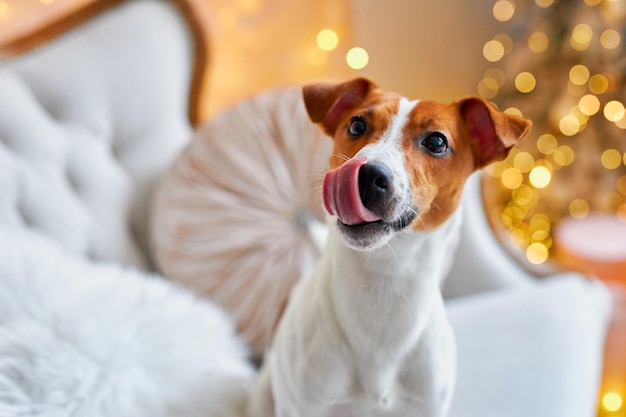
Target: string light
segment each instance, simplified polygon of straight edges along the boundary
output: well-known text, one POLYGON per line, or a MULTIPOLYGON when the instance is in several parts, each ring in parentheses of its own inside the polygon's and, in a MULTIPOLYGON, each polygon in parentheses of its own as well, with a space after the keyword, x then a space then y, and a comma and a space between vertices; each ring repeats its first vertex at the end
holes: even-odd
POLYGON ((589 80, 588 87, 591 92, 595 94, 601 94, 605 93, 608 89, 609 83, 608 78, 603 74, 596 74, 591 76, 589 80))
POLYGON ((546 8, 552 5, 554 1, 555 0, 535 0, 535 2, 539 7, 546 8))
POLYGON ((552 153, 557 149, 558 143, 556 137, 550 134, 542 134, 537 140, 536 145, 538 150, 542 153, 548 155, 552 153))
POLYGON ((502 59, 505 51, 504 47, 501 42, 495 40, 491 40, 486 42, 483 48, 483 55, 486 60, 490 62, 496 62, 502 59))
POLYGON ((511 19, 515 12, 515 5, 512 1, 506 0, 499 0, 495 2, 492 11, 494 16, 498 21, 505 22, 511 19))
POLYGON ((600 108, 600 100, 595 96, 591 94, 587 94, 582 97, 579 101, 578 107, 582 113, 588 116, 592 116, 598 112, 600 108))
POLYGON ((569 136, 573 136, 579 132, 581 126, 579 121, 574 115, 568 114, 561 118, 559 122, 559 129, 563 135, 569 136))
POLYGON ((505 55, 511 52, 511 51, 513 47, 513 41, 512 39, 509 35, 502 33, 495 36, 494 40, 498 42, 503 46, 505 55))
POLYGON ((337 47, 338 43, 338 37, 335 31, 328 29, 322 29, 318 34, 316 39, 318 47, 324 51, 332 51, 337 47))
POLYGON ((571 217, 577 219, 581 219, 585 218, 589 214, 590 208, 588 202, 583 199, 579 198, 572 201, 569 205, 569 213, 571 217))
POLYGON ((618 66, 612 65, 616 58, 615 52, 623 48, 624 8, 615 6, 624 0, 585 0, 581 2, 557 2, 553 0, 532 0, 536 5, 524 3, 524 16, 519 13, 521 1, 493 0, 493 14, 497 21, 517 20, 509 33, 514 35, 514 41, 506 34, 498 34, 484 44, 483 53, 486 60, 502 68, 491 68, 478 83, 479 94, 487 98, 495 98, 505 113, 521 115, 522 111, 532 119, 539 134, 524 141, 512 151, 506 159, 488 170, 489 176, 485 184, 492 184, 489 211, 495 224, 502 224, 512 244, 520 249, 529 263, 540 264, 550 259, 553 242, 551 224, 566 216, 582 219, 594 210, 616 213, 626 223, 626 152, 614 128, 626 129, 626 101, 621 97, 626 73, 618 66), (584 178, 583 169, 572 169, 577 163, 603 179, 595 186, 577 186, 584 178), (513 56, 502 66, 509 53, 513 56), (519 31, 520 26, 529 30, 519 31))
POLYGON ((358 47, 353 47, 347 52, 346 57, 346 61, 349 66, 354 69, 361 69, 368 65, 369 59, 369 55, 365 49, 358 47))
POLYGON ((513 190, 512 194, 512 198, 515 203, 521 206, 526 206, 531 204, 536 196, 536 195, 532 188, 522 183, 520 186, 513 190))
POLYGON ((626 114, 626 110, 621 102, 616 100, 612 100, 605 104, 603 112, 606 119, 613 122, 616 122, 623 118, 626 114))
POLYGON ((607 392, 602 398, 602 405, 606 411, 611 412, 615 412, 619 411, 622 407, 623 401, 620 395, 614 392, 607 392))
POLYGON ((545 51, 549 45, 549 39, 547 35, 543 32, 538 31, 533 33, 529 36, 528 45, 530 50, 537 53, 545 51))
POLYGON ((609 49, 614 49, 618 47, 621 42, 621 38, 620 33, 613 29, 607 29, 602 33, 600 38, 601 44, 604 48, 609 49))
POLYGON ((543 244, 539 242, 531 243, 526 250, 526 256, 527 260, 533 264, 541 264, 547 261, 549 254, 548 248, 543 244))
POLYGON ((607 149, 602 153, 601 158, 601 163, 603 167, 609 170, 613 170, 618 168, 622 163, 622 156, 620 152, 615 149, 607 149))
POLYGON ((564 167, 572 164, 574 160, 575 154, 572 148, 566 145, 562 145, 555 150, 551 156, 553 161, 559 166, 564 167))
POLYGON ((512 190, 518 187, 522 184, 523 180, 523 176, 521 172, 517 169, 513 167, 505 169, 502 173, 501 178, 502 185, 507 188, 512 190))
POLYGON ((533 168, 534 164, 534 160, 533 156, 529 153, 525 152, 520 152, 514 156, 513 162, 513 166, 518 170, 523 173, 527 173, 533 168))
POLYGON ((572 67, 569 72, 569 78, 572 83, 576 85, 585 85, 588 81, 590 77, 590 73, 588 68, 581 64, 579 64, 572 67))
POLYGON ((586 50, 589 46, 593 35, 593 31, 591 27, 586 24, 582 23, 575 26, 572 33, 570 40, 571 45, 575 50, 580 51, 586 50))
POLYGON ((529 181, 534 187, 539 189, 544 188, 550 183, 552 178, 552 174, 550 170, 545 166, 539 165, 541 166, 536 166, 530 171, 529 176, 529 181))
POLYGON ((515 85, 518 91, 524 93, 528 93, 534 90, 536 84, 536 80, 533 74, 529 72, 521 72, 516 76, 515 81, 515 85))

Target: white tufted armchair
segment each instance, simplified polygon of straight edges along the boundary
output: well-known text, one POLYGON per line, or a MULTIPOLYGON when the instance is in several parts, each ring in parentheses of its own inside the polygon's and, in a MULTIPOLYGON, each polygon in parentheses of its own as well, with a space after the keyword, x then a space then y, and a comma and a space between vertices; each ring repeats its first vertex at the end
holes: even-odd
MULTIPOLYGON (((249 384, 255 373, 247 360, 247 351, 234 332, 230 317, 213 304, 150 272, 154 268, 148 234, 154 187, 192 137, 196 123, 204 119, 200 105, 204 88, 207 13, 203 0, 97 0, 36 33, 0 44, 0 417, 11 416, 240 416, 249 384)), ((470 180, 465 197, 465 223, 458 254, 451 258, 451 272, 444 286, 450 317, 458 339, 459 365, 457 390, 451 413, 452 417, 591 417, 594 413, 609 306, 608 297, 602 286, 571 273, 539 283, 510 259, 492 236, 483 213, 478 176, 470 180)), ((280 119, 260 112, 260 124, 280 119)))

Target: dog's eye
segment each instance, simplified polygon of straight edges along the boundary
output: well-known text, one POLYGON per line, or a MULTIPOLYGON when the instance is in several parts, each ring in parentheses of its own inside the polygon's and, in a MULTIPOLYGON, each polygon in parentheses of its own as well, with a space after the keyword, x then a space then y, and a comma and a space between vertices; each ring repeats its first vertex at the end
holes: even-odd
POLYGON ((366 133, 367 129, 367 124, 364 118, 360 116, 354 116, 350 121, 347 130, 349 136, 355 139, 362 137, 366 133))
POLYGON ((421 144, 423 148, 431 154, 435 156, 441 156, 449 150, 449 146, 448 141, 446 137, 443 133, 439 132, 434 132, 429 134, 422 140, 421 144))

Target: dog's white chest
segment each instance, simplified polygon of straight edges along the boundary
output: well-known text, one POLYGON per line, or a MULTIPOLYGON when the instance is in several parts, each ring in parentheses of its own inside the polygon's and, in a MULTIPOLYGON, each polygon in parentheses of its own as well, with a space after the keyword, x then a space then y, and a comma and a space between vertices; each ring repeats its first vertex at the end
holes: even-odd
MULTIPOLYGON (((406 299, 406 304, 398 300, 398 294, 412 290, 399 285, 388 298, 380 297, 381 290, 375 280, 368 284, 352 261, 361 262, 344 256, 341 264, 346 270, 338 270, 331 263, 319 265, 315 276, 301 283, 292 296, 292 300, 277 334, 272 359, 272 391, 276 400, 276 417, 395 417, 418 416, 438 417, 444 415, 452 393, 455 370, 454 337, 446 317, 443 302, 437 291, 429 291, 422 301, 421 297, 406 299)), ((370 258, 371 266, 378 268, 382 265, 370 258)), ((384 281, 383 276, 373 278, 384 281)))

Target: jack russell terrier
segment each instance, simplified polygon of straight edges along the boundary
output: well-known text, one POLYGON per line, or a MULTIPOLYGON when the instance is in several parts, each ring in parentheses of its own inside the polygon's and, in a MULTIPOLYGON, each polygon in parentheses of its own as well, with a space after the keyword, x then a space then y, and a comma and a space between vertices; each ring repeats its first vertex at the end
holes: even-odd
POLYGON ((314 273, 296 285, 266 358, 249 405, 249 417, 438 417, 447 415, 455 383, 456 357, 455 339, 447 318, 439 286, 460 225, 459 205, 465 180, 472 172, 506 156, 511 148, 526 135, 532 123, 524 118, 499 112, 480 98, 467 98, 447 105, 431 101, 411 101, 394 93, 384 92, 368 79, 358 78, 341 84, 314 84, 303 87, 304 102, 309 115, 334 141, 334 151, 323 184, 323 200, 331 222, 326 247, 314 273))

